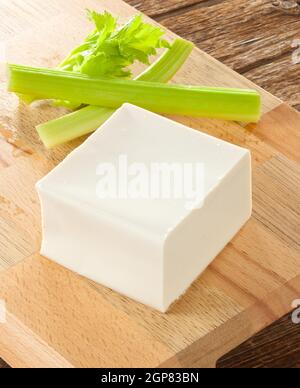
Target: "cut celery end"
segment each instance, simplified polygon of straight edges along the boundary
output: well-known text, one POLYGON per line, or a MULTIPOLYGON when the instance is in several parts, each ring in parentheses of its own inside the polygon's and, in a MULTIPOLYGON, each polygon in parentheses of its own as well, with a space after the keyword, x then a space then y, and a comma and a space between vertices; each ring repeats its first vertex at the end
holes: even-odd
POLYGON ((18 94, 19 99, 25 104, 28 105, 32 104, 35 100, 35 98, 31 96, 23 94, 18 94))
POLYGON ((92 132, 90 128, 98 129, 115 111, 114 109, 104 108, 92 106, 88 106, 76 112, 74 112, 68 115, 41 125, 36 127, 38 133, 45 146, 50 149, 88 134, 92 132), (88 123, 88 126, 85 124, 88 123))

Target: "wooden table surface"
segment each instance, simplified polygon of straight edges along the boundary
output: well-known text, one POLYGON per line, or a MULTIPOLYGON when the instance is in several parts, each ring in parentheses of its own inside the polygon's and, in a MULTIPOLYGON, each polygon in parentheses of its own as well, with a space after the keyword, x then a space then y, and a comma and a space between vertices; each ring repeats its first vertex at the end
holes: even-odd
POLYGON ((300 48, 300 4, 288 12, 285 8, 283 0, 281 6, 275 7, 276 0, 138 0, 127 0, 127 2, 144 12, 179 35, 193 41, 200 48, 284 101, 288 102, 300 111, 300 65, 293 64, 293 57, 297 57, 296 48, 291 46, 298 43, 300 48))
MULTIPOLYGON (((262 0, 125 0, 130 4, 141 10, 173 31, 184 37, 193 41, 202 49, 273 94, 300 110, 300 64, 295 63, 300 56, 296 46, 300 44, 300 6, 295 3, 295 7, 287 9, 287 1, 262 0)), ((300 343, 300 325, 296 325, 291 322, 289 315, 221 359, 218 367, 235 367, 246 366, 254 367, 269 366, 299 367, 300 349, 292 345, 300 343)), ((6 367, 5 363, 0 361, 0 368, 6 367)))
MULTIPOLYGON (((289 9, 286 1, 261 0, 127 0, 127 2, 144 12, 176 33, 192 41, 200 48, 281 99, 285 101, 300 111, 300 55, 297 49, 300 45, 300 2, 294 2, 295 7, 289 9)), ((292 323, 290 316, 286 316, 281 320, 253 338, 220 360, 218 367, 300 367, 300 346, 293 346, 300 343, 300 326, 292 323)))

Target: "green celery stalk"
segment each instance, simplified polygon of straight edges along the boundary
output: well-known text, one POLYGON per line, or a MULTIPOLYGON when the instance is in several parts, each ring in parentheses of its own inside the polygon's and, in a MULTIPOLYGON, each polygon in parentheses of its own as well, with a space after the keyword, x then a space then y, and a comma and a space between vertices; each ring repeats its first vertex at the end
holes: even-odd
MULTIPOLYGON (((80 137, 88 134, 94 131, 102 125, 115 111, 115 109, 93 106, 89 106, 76 111, 62 117, 37 126, 37 130, 44 145, 48 148, 52 148, 80 137)), ((194 47, 192 43, 183 39, 176 39, 170 48, 151 66, 144 72, 135 79, 137 80, 144 81, 165 83, 172 79, 188 58, 194 47)))
POLYGON ((177 114, 249 122, 257 122, 261 115, 261 99, 259 93, 253 90, 200 87, 180 85, 172 85, 159 83, 92 77, 86 75, 47 69, 35 68, 11 64, 9 68, 9 91, 19 93, 37 95, 41 99, 50 98, 67 100, 73 102, 101 106, 109 108, 118 108, 124 103, 130 103, 155 112, 165 114, 177 114))
MULTIPOLYGON (((101 14, 87 9, 87 15, 90 21, 94 23, 96 27, 80 46, 76 47, 63 62, 59 65, 57 69, 67 71, 102 77, 115 78, 130 78, 131 74, 130 66, 136 62, 140 62, 149 65, 149 57, 156 54, 158 48, 170 48, 169 44, 163 37, 165 33, 161 28, 144 22, 142 15, 137 14, 126 23, 120 26, 118 24, 118 19, 106 11, 101 14)), ((57 100, 52 103, 57 106, 65 106, 74 110, 78 108, 78 105, 68 101, 57 100)), ((20 95, 20 99, 27 103, 33 102, 39 96, 32 96, 20 95)))

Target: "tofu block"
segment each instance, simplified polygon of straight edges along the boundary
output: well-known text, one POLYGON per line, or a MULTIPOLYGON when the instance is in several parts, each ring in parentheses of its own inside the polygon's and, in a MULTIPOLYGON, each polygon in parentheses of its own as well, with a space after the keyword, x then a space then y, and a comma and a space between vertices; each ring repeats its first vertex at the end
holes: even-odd
POLYGON ((184 294, 191 285, 230 241, 251 216, 252 206, 251 173, 251 156, 249 151, 187 127, 132 105, 126 103, 100 128, 78 148, 71 153, 64 161, 37 184, 42 210, 43 238, 41 251, 42 255, 73 271, 139 302, 165 313, 173 303, 184 294), (199 181, 193 196, 180 194, 180 190, 169 190, 179 181, 179 166, 199 166, 195 171, 199 181), (175 166, 173 179, 162 173, 163 179, 152 182, 157 175, 152 173, 162 166, 175 166), (124 168, 126 160, 129 174, 120 173, 120 169, 124 168), (113 191, 113 176, 117 185, 113 191))

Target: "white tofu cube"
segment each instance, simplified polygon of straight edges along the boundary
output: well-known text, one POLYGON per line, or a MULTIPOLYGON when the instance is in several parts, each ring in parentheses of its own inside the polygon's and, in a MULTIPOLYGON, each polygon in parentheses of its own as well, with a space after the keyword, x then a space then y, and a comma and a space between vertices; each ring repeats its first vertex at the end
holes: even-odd
POLYGON ((41 254, 50 259, 90 279, 162 312, 166 312, 172 303, 182 296, 195 279, 200 275, 251 216, 252 206, 251 181, 251 157, 249 151, 194 130, 162 117, 126 103, 98 130, 37 185, 42 207, 43 238, 41 254))

